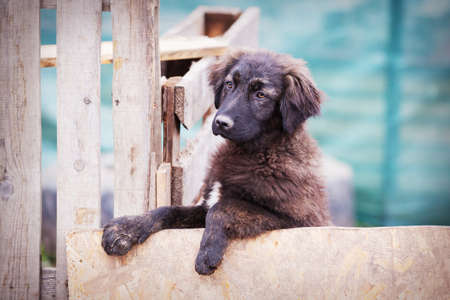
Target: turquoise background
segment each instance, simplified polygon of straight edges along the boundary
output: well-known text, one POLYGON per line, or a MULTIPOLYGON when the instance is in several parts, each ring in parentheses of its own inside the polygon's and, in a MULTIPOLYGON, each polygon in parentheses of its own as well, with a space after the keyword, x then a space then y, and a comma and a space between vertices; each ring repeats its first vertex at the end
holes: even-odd
MULTIPOLYGON (((355 175, 356 216, 360 225, 450 224, 450 0, 366 0, 326 1, 322 0, 288 1, 201 1, 161 0, 160 27, 162 33, 180 21, 199 5, 215 5, 239 7, 259 6, 261 10, 260 34, 259 38, 261 47, 303 58, 307 61, 317 84, 328 96, 321 116, 309 122, 310 130, 325 152, 351 165, 355 175)), ((56 69, 41 69, 42 92, 43 156, 44 169, 56 159, 56 69)), ((112 65, 102 65, 102 152, 112 151, 111 91, 112 65)), ((56 15, 54 10, 41 10, 41 44, 56 44, 56 15)), ((111 14, 103 13, 103 40, 111 40, 111 14)), ((183 137, 188 135, 184 130, 183 137)))

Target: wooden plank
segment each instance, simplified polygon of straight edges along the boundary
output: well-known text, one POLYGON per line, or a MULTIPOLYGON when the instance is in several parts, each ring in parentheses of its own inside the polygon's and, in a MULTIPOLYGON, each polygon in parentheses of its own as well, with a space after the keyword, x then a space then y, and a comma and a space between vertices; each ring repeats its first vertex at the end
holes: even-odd
POLYGON ((172 77, 167 80, 162 87, 163 115, 164 130, 163 145, 163 161, 165 162, 174 163, 179 154, 180 148, 180 122, 175 114, 175 85, 180 81, 181 77, 172 77))
POLYGON ((57 288, 57 299, 67 299, 67 269, 64 240, 67 233, 75 228, 97 228, 100 224, 100 54, 101 32, 101 0, 82 0, 78 1, 64 0, 57 0, 57 43, 58 47, 57 74, 57 147, 58 151, 57 206, 57 266, 56 270, 57 288), (79 26, 79 21, 83 19, 83 26, 79 26))
POLYGON ((40 8, 43 9, 56 9, 56 4, 57 0, 40 0, 40 8))
POLYGON ((0 299, 33 299, 39 297, 41 205, 41 172, 40 168, 41 156, 41 125, 39 51, 40 42, 39 21, 39 1, 14 0, 16 1, 0 1, 0 254, 0 299))
POLYGON ((162 37, 163 38, 174 36, 183 36, 188 37, 199 36, 204 34, 204 28, 205 20, 204 16, 206 7, 202 6, 199 6, 184 19, 179 23, 173 27, 168 30, 162 37))
POLYGON ((156 177, 157 181, 156 186, 157 184, 156 190, 157 194, 156 201, 156 207, 169 206, 171 205, 171 163, 163 163, 159 166, 156 177))
POLYGON ((450 257, 450 227, 428 226, 408 227, 360 228, 329 227, 299 228, 269 232, 257 238, 231 242, 219 267, 212 276, 199 276, 193 268, 203 229, 166 230, 155 234, 124 257, 108 257, 101 247, 101 231, 71 233, 68 237, 70 276, 69 288, 73 299, 243 299, 448 299, 450 295, 449 261, 450 257))
POLYGON ((260 9, 257 7, 250 7, 246 9, 227 31, 223 36, 224 41, 229 45, 235 47, 244 47, 257 48, 258 46, 259 29, 260 9))
MULTIPOLYGON (((223 40, 210 38, 203 36, 192 37, 188 38, 183 36, 173 36, 160 39, 160 57, 161 61, 165 61, 200 58, 206 56, 218 56, 224 54, 227 48, 227 44, 223 40)), ((40 66, 43 68, 56 66, 56 45, 41 45, 41 55, 40 66)), ((109 64, 113 63, 113 43, 109 41, 106 41, 101 43, 101 64, 109 64)))
POLYGON ((209 56, 218 56, 224 54, 227 49, 227 45, 220 39, 215 39, 203 36, 194 37, 176 36, 171 37, 162 38, 160 44, 161 60, 164 61, 187 59, 194 59, 209 56))
POLYGON ((41 278, 40 287, 41 287, 40 300, 49 300, 56 299, 56 269, 54 268, 49 267, 47 268, 42 268, 41 274, 41 278))
POLYGON ((115 162, 114 216, 139 214, 147 210, 150 196, 151 151, 155 153, 155 160, 157 165, 162 162, 161 143, 161 103, 160 70, 158 35, 159 29, 158 21, 159 1, 155 0, 149 1, 118 1, 111 2, 114 56, 113 97, 114 153, 115 162))
POLYGON ((171 205, 181 205, 182 195, 182 184, 180 180, 182 177, 183 168, 179 167, 176 161, 179 155, 180 149, 180 122, 175 113, 175 85, 180 81, 181 77, 173 77, 163 83, 162 91, 164 129, 163 152, 164 162, 171 163, 170 177, 167 179, 166 177, 162 177, 162 181, 160 184, 160 190, 164 188, 165 192, 162 196, 165 200, 161 200, 163 203, 171 205))
POLYGON ((157 174, 156 157, 155 152, 151 152, 150 161, 150 183, 149 190, 150 194, 149 195, 149 199, 148 210, 152 210, 156 208, 156 172, 157 174))
MULTIPOLYGON (((177 161, 172 165, 171 174, 171 201, 172 205, 183 205, 183 169, 180 165, 178 161, 177 161)), ((193 199, 190 199, 191 201, 189 204, 191 204, 193 199)), ((186 202, 187 204, 189 202, 187 200, 186 202)))
POLYGON ((191 129, 197 121, 199 121, 214 102, 214 96, 212 88, 209 86, 208 77, 208 69, 218 59, 214 57, 205 57, 192 65, 190 69, 176 85, 175 90, 176 105, 175 112, 179 120, 187 129, 191 129))
MULTIPOLYGON (((43 9, 56 9, 57 7, 57 0, 40 0, 40 8, 43 9)), ((102 10, 105 11, 110 11, 110 1, 112 0, 102 0, 102 10)))
POLYGON ((239 16, 242 12, 242 10, 241 9, 237 7, 217 6, 199 6, 199 8, 203 8, 204 12, 205 12, 204 16, 204 18, 206 14, 226 14, 235 16, 239 16))

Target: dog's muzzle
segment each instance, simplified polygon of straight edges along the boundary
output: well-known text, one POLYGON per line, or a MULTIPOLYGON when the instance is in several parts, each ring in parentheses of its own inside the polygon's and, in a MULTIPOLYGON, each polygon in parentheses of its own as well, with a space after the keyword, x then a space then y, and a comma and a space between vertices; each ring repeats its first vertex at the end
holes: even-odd
POLYGON ((233 120, 229 117, 225 115, 217 115, 214 119, 212 127, 213 133, 215 135, 226 135, 227 132, 232 129, 232 128, 234 124, 233 120))

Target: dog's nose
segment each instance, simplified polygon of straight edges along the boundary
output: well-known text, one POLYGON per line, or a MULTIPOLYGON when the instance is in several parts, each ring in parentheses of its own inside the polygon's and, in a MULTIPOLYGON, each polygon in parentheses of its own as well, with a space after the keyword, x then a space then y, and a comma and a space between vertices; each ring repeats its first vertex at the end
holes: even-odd
POLYGON ((216 126, 220 127, 222 129, 227 130, 233 127, 233 122, 228 116, 224 115, 218 115, 215 120, 216 126))

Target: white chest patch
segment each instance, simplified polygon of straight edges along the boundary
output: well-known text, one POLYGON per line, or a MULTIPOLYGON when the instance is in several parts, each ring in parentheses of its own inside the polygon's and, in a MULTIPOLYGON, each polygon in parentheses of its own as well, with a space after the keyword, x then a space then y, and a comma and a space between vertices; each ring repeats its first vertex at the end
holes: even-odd
POLYGON ((220 182, 216 181, 217 182, 214 182, 211 192, 210 191, 208 199, 206 199, 206 203, 208 207, 209 208, 213 207, 220 199, 221 197, 221 193, 220 191, 222 186, 220 182))

